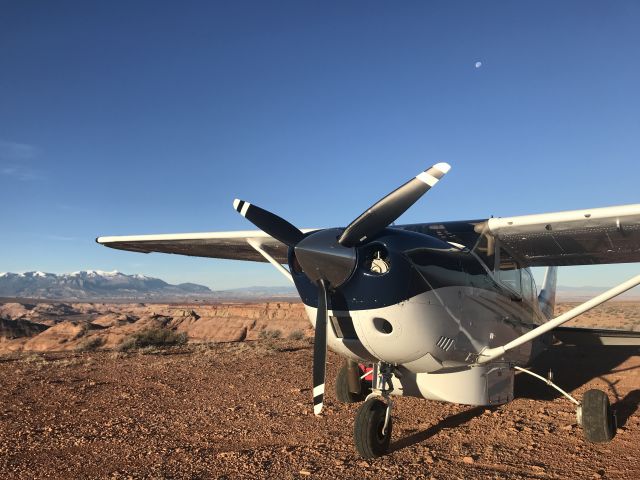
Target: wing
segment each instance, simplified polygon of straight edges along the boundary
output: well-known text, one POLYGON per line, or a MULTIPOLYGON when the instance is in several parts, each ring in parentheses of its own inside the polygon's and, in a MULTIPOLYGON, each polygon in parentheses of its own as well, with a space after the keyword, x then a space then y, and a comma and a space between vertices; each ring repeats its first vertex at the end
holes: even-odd
POLYGON ((227 232, 192 233, 125 236, 112 236, 98 237, 95 242, 112 248, 143 253, 157 252, 192 256, 265 262, 268 261, 250 245, 249 241, 256 242, 279 263, 287 263, 288 247, 261 231, 232 231, 227 232))
POLYGON ((522 216, 489 219, 484 226, 478 225, 477 230, 484 228, 485 233, 496 238, 505 249, 527 266, 556 266, 640 262, 640 204, 522 216))
MULTIPOLYGON (((622 206, 480 220, 425 223, 398 226, 394 228, 414 231, 438 237, 445 241, 463 245, 481 254, 492 255, 494 245, 501 245, 525 266, 556 266, 640 262, 640 204, 622 206)), ((255 241, 261 244, 262 248, 279 262, 287 263, 287 246, 260 231, 236 231, 203 233, 102 237, 96 239, 98 243, 114 248, 144 253, 159 252, 203 257, 259 261, 266 261, 248 242, 255 241)), ((313 230, 305 229, 305 233, 313 230)))

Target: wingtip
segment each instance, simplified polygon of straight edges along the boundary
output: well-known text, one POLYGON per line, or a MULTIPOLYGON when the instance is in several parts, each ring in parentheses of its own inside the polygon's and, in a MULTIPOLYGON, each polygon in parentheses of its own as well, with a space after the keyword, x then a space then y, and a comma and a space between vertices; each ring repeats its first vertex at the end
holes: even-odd
POLYGON ((233 204, 233 208, 236 210, 238 210, 238 207, 241 201, 240 199, 234 199, 233 204))

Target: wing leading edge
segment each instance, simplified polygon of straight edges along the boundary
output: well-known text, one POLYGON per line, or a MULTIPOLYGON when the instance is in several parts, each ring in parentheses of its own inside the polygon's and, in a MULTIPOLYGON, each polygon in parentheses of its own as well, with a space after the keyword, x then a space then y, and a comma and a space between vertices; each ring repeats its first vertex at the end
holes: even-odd
POLYGON ((154 252, 213 258, 243 260, 264 262, 268 261, 254 248, 250 245, 249 241, 257 243, 278 262, 287 264, 287 257, 288 247, 265 233, 260 231, 232 231, 226 232, 171 234, 124 236, 106 236, 97 238, 96 242, 111 248, 143 253, 150 253, 154 252))
MULTIPOLYGON (((453 222, 439 222, 402 225, 393 227, 427 234, 474 249, 485 236, 491 241, 483 244, 502 246, 524 266, 559 266, 640 262, 640 204, 520 216, 453 222)), ((261 231, 245 231, 127 236, 109 236, 96 238, 96 242, 112 248, 144 253, 158 252, 203 257, 267 262, 267 261, 249 242, 258 244, 279 263, 287 263, 287 246, 261 231)), ((305 233, 313 230, 305 229, 305 233)))

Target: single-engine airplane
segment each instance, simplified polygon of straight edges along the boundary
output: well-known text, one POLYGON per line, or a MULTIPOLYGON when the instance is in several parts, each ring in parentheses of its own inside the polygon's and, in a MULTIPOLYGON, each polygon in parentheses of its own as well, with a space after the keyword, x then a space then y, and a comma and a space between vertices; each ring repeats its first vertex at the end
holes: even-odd
POLYGON ((604 264, 640 261, 640 204, 533 215, 463 221, 396 225, 391 224, 450 171, 448 163, 437 163, 384 197, 344 228, 301 230, 278 216, 246 201, 234 200, 233 208, 261 231, 98 237, 97 242, 109 247, 143 253, 160 252, 195 256, 270 262, 295 285, 315 331, 312 372, 314 413, 318 416, 323 408, 327 346, 347 359, 336 380, 336 396, 342 402, 364 401, 355 418, 354 439, 357 451, 367 459, 387 453, 392 431, 392 396, 408 396, 471 405, 497 405, 512 401, 515 371, 531 374, 553 386, 577 405, 577 417, 587 439, 594 442, 610 441, 616 432, 615 417, 605 391, 587 390, 580 402, 559 387, 525 368, 530 361, 556 339, 575 344, 583 337, 596 335, 600 344, 640 345, 638 333, 601 330, 588 332, 560 325, 640 283, 639 275, 554 318, 557 267, 567 265, 604 264), (548 266, 539 295, 528 267, 548 266))

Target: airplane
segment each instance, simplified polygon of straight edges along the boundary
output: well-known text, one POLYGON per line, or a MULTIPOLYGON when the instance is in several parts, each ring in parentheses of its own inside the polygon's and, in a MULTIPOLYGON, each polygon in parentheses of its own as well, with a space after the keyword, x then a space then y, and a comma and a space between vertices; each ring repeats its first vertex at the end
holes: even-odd
POLYGON ((393 223, 451 170, 449 163, 436 163, 378 201, 344 228, 301 230, 280 217, 249 202, 235 199, 234 209, 260 230, 224 232, 100 237, 95 241, 108 247, 142 253, 158 252, 203 257, 269 262, 294 284, 315 331, 312 374, 314 414, 320 415, 323 408, 327 346, 346 359, 336 379, 336 397, 343 403, 363 402, 354 421, 354 441, 357 452, 366 459, 382 456, 389 451, 392 428, 392 396, 410 396, 459 404, 493 406, 513 400, 515 372, 530 374, 552 386, 576 405, 577 420, 589 442, 609 442, 616 433, 616 420, 606 392, 592 388, 579 401, 551 381, 527 369, 532 360, 560 337, 564 343, 579 344, 585 337, 603 345, 640 345, 638 333, 603 330, 586 331, 561 325, 640 283, 640 274, 554 318, 557 271, 558 266, 640 262, 640 204, 500 218, 397 225, 393 223), (548 267, 539 294, 529 267, 548 267))

